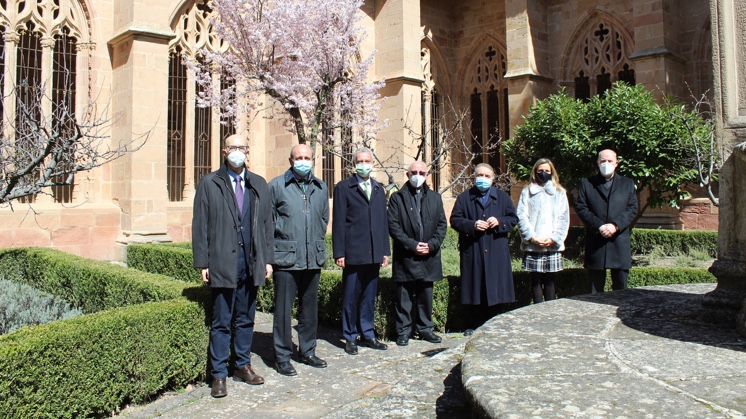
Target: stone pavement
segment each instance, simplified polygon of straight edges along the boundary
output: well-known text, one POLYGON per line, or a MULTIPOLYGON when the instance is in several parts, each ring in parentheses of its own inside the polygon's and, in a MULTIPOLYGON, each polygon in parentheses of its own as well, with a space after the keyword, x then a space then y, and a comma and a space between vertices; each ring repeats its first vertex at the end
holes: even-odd
POLYGON ((713 283, 646 287, 603 294, 578 296, 526 307, 495 317, 477 331, 466 345, 462 365, 465 388, 476 413, 492 417, 541 418, 566 417, 600 418, 615 417, 640 418, 742 418, 746 412, 746 340, 731 329, 699 321, 702 295, 715 288, 713 283))
MULTIPOLYGON (((273 369, 274 359, 272 344, 272 315, 257 312, 252 364, 257 373, 265 377, 265 385, 252 386, 227 379, 228 396, 220 399, 210 398, 210 388, 203 383, 179 393, 170 393, 147 405, 127 407, 119 416, 129 418, 249 418, 294 418, 469 417, 471 413, 461 382, 460 362, 467 339, 460 334, 442 334, 443 341, 440 345, 412 339, 407 347, 397 347, 394 342, 387 342, 389 350, 381 351, 361 347, 358 356, 346 355, 340 331, 320 328, 316 354, 330 364, 326 369, 317 369, 292 361, 299 375, 292 377, 281 376, 273 369)), ((298 339, 294 332, 294 343, 298 339)))

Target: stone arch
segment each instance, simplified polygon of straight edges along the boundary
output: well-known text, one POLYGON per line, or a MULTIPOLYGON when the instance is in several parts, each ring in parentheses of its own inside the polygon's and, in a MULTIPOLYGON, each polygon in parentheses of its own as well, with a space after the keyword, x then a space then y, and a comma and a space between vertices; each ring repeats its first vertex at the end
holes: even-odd
POLYGON ((634 38, 626 23, 614 16, 603 11, 593 10, 577 28, 566 45, 561 65, 562 73, 560 84, 565 85, 572 85, 576 76, 582 71, 587 76, 596 74, 603 69, 610 74, 617 74, 625 69, 634 69, 634 64, 630 58, 634 50, 634 38))
POLYGON ((9 1, 0 3, 0 24, 6 27, 6 34, 9 29, 15 32, 26 29, 27 22, 33 22, 38 31, 49 37, 62 34, 63 28, 67 27, 69 31, 67 35, 78 39, 80 44, 87 44, 91 42, 91 24, 88 6, 83 1, 69 0, 27 0, 23 1, 9 1))
POLYGON ((500 81, 504 80, 503 76, 507 70, 507 49, 505 43, 501 41, 495 35, 487 33, 483 37, 477 38, 468 49, 465 55, 466 59, 462 61, 457 74, 458 85, 456 87, 457 96, 463 96, 468 89, 474 87, 470 75, 471 71, 480 59, 479 55, 491 46, 505 59, 503 72, 499 76, 500 81))
POLYGON ((694 66, 695 85, 697 90, 693 93, 698 96, 706 93, 711 100, 713 96, 713 84, 712 63, 713 59, 712 54, 712 38, 711 23, 708 15, 698 26, 700 28, 699 32, 699 38, 694 47, 694 54, 693 59, 695 67, 694 66))
POLYGON ((210 0, 187 0, 182 2, 171 17, 169 25, 176 35, 169 45, 170 52, 180 49, 181 53, 189 57, 194 57, 200 49, 205 48, 211 51, 218 52, 228 50, 228 44, 211 31, 211 24, 210 20, 213 15, 213 9, 209 6, 210 0))

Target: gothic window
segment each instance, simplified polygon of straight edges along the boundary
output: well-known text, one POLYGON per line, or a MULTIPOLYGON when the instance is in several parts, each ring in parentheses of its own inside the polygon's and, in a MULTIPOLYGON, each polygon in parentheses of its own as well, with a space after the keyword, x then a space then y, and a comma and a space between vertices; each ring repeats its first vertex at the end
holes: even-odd
MULTIPOLYGON (((322 155, 322 179, 327 185, 329 194, 329 198, 333 198, 333 189, 335 184, 353 172, 354 166, 354 152, 357 147, 354 141, 353 129, 349 126, 336 126, 342 121, 349 120, 349 114, 342 113, 336 122, 333 115, 329 115, 322 121, 320 146, 322 155)), ((329 101, 340 100, 340 97, 330 98, 329 101)))
POLYGON ((574 51, 571 55, 569 79, 575 93, 575 97, 586 101, 596 95, 601 95, 610 88, 615 81, 622 81, 635 85, 635 74, 632 62, 629 58, 633 44, 629 36, 608 21, 601 19, 589 27, 581 41, 576 44, 574 51))
POLYGON ((471 149, 474 164, 485 162, 493 166, 498 174, 503 170, 504 164, 501 153, 501 140, 509 137, 508 124, 508 118, 509 114, 507 82, 504 78, 507 68, 507 59, 504 49, 494 44, 488 44, 477 56, 470 67, 472 70, 469 76, 468 90, 471 118, 471 130, 472 144, 471 149))
MULTIPOLYGON (((199 107, 196 99, 204 87, 197 83, 193 73, 188 71, 184 62, 185 58, 192 60, 199 59, 199 53, 203 48, 215 52, 224 51, 229 47, 211 31, 210 19, 213 12, 208 0, 198 0, 176 20, 172 29, 178 36, 170 43, 169 60, 169 77, 167 139, 167 185, 169 200, 173 202, 190 200, 201 177, 213 170, 221 163, 218 158, 223 141, 228 136, 236 132, 236 118, 226 118, 226 109, 222 107, 216 111, 209 107, 199 107)), ((222 91, 234 88, 235 82, 218 69, 211 74, 213 81, 222 91)))
MULTIPOLYGON (((13 118, 15 129, 9 133, 5 133, 20 153, 19 162, 30 161, 33 152, 44 145, 39 143, 40 137, 33 133, 48 129, 55 138, 64 137, 71 130, 75 120, 76 97, 84 92, 78 87, 80 74, 78 66, 88 64, 80 59, 80 51, 91 47, 90 34, 85 28, 87 23, 85 10, 75 1, 49 0, 25 0, 21 1, 0 1, 0 17, 3 39, 0 43, 0 91, 5 99, 0 102, 0 116, 13 118), (6 115, 9 108, 13 114, 6 115)), ((21 202, 48 202, 69 203, 74 201, 73 189, 75 184, 64 184, 73 180, 67 176, 59 176, 51 179, 58 184, 38 195, 22 198, 21 202)), ((29 175, 27 182, 40 176, 37 172, 29 175)), ((74 162, 63 160, 60 164, 64 167, 74 162)))

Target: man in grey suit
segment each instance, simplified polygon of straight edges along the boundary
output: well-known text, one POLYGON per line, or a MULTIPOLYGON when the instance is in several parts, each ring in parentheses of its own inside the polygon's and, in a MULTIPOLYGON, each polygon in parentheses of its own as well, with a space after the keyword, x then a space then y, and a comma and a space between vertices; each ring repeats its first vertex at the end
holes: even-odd
POLYGON ((195 196, 193 209, 192 234, 194 267, 201 270, 202 280, 212 288, 213 312, 210 334, 209 355, 212 367, 211 374, 213 378, 211 396, 222 397, 227 396, 226 379, 228 375, 227 365, 233 333, 233 348, 236 362, 233 380, 255 385, 264 384, 264 379, 252 370, 250 357, 253 335, 257 290, 271 274, 274 254, 271 250, 274 246, 269 189, 265 180, 245 168, 248 141, 242 135, 233 135, 226 138, 222 152, 225 162, 218 170, 206 175, 200 180, 195 196))

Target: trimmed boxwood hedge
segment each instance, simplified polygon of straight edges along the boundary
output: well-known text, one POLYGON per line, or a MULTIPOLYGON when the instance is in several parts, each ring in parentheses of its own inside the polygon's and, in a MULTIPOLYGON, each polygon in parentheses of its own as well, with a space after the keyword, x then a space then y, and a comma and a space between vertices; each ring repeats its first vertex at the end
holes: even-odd
POLYGON ((6 279, 31 285, 56 295, 92 314, 22 329, 0 337, 0 417, 59 417, 104 416, 116 411, 130 401, 141 402, 167 388, 183 386, 205 375, 208 335, 209 289, 161 275, 143 272, 104 262, 90 260, 49 249, 24 248, 0 250, 0 271, 6 279))
POLYGON ((142 403, 163 389, 183 386, 205 374, 206 350, 209 336, 204 309, 200 304, 182 298, 168 301, 148 303, 108 310, 67 320, 31 327, 0 337, 0 417, 75 417, 106 416, 130 402, 142 403))
POLYGON ((106 262, 87 259, 48 248, 14 248, 0 250, 0 270, 7 280, 25 283, 35 288, 58 296, 86 313, 146 302, 167 300, 179 297, 189 285, 167 276, 154 274, 127 268, 106 262))

